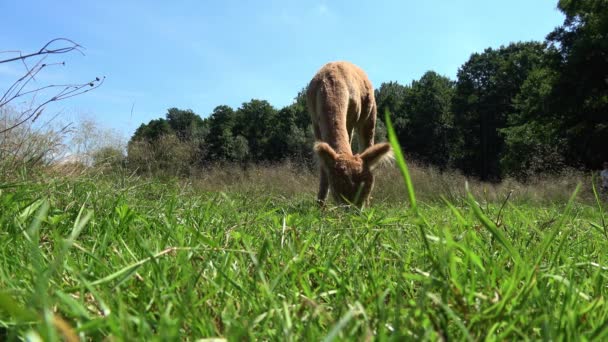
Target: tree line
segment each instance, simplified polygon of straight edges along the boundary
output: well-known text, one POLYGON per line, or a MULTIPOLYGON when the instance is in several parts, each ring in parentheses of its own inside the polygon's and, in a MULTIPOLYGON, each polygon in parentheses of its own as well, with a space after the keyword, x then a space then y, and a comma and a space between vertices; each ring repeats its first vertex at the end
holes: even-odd
MULTIPOLYGON (((385 137, 383 113, 389 110, 400 143, 411 159, 442 169, 455 168, 484 180, 498 180, 506 176, 525 178, 538 173, 557 171, 566 166, 591 169, 599 167, 604 160, 608 160, 608 34, 608 0, 560 0, 557 8, 565 14, 564 23, 549 33, 544 41, 518 42, 472 54, 458 70, 456 81, 428 70, 420 79, 404 85, 394 82, 382 83, 375 92, 379 116, 377 131, 378 141, 385 137)), ((222 161, 245 163, 272 162, 290 158, 308 165, 312 160, 312 145, 314 141, 303 88, 290 105, 278 110, 265 100, 254 99, 235 109, 221 104, 205 119, 190 110, 169 109, 166 116, 141 125, 130 140, 128 148, 128 162, 150 168, 187 172, 171 169, 186 162, 188 169, 222 161)))

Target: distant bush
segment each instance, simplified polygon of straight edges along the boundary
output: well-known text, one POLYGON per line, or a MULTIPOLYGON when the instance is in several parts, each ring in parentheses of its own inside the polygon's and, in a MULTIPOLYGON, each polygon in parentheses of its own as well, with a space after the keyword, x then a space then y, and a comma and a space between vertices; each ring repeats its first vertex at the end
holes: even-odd
POLYGON ((162 136, 155 141, 151 142, 145 140, 133 141, 129 143, 128 150, 127 164, 130 169, 151 176, 157 176, 161 175, 168 176, 187 176, 191 174, 193 167, 197 162, 198 150, 191 141, 181 141, 174 133, 162 136))
MULTIPOLYGON (((58 160, 65 148, 64 141, 69 132, 63 127, 58 128, 49 124, 37 128, 32 122, 28 121, 22 124, 0 134, 0 176, 3 178, 13 178, 20 172, 31 170, 50 165, 58 160)), ((0 110, 0 131, 13 126, 19 121, 19 112, 9 107, 2 107, 0 110)))
POLYGON ((116 147, 110 146, 106 146, 97 151, 92 154, 93 166, 97 168, 112 169, 116 169, 124 167, 126 159, 126 156, 122 149, 116 147))

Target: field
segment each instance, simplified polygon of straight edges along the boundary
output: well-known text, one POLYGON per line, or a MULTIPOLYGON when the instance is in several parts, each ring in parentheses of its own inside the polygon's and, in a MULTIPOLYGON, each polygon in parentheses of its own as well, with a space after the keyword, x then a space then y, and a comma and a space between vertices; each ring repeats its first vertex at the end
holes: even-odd
POLYGON ((594 196, 590 180, 572 176, 522 184, 508 181, 496 187, 470 181, 467 193, 464 177, 411 166, 414 191, 409 190, 396 167, 382 169, 372 206, 362 211, 330 206, 322 210, 315 205, 316 176, 289 164, 278 167, 215 168, 189 180, 139 178, 125 172, 89 173, 76 176, 48 175, 0 183, 0 339, 56 340, 62 336, 69 340, 195 340, 217 338, 232 340, 323 340, 346 339, 446 340, 603 339, 608 335, 608 312, 606 294, 608 233, 601 202, 594 196))

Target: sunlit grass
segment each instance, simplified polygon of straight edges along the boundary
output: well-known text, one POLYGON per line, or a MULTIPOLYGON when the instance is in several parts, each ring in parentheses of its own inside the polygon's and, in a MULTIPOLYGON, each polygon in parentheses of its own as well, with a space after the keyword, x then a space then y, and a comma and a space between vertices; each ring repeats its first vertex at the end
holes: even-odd
POLYGON ((389 200, 377 196, 372 206, 361 211, 330 207, 322 210, 315 205, 314 189, 298 193, 296 186, 287 193, 263 184, 246 188, 206 189, 202 183, 174 181, 161 182, 117 174, 112 176, 86 176, 0 184, 0 339, 39 338, 46 341, 64 338, 132 340, 192 340, 215 337, 233 340, 260 340, 405 339, 512 340, 531 339, 570 340, 607 338, 606 278, 608 274, 607 239, 601 202, 581 201, 575 187, 566 189, 570 200, 535 203, 498 197, 489 200, 465 193, 428 201, 416 186, 415 176, 408 191, 400 178, 393 181, 401 186, 401 198, 389 200))

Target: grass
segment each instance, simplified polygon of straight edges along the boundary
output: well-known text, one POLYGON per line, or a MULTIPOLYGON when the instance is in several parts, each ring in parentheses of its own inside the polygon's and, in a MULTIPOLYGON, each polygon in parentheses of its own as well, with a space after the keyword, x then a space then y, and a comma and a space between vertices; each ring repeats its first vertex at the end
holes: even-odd
MULTIPOLYGON (((120 175, 104 176, 56 177, 0 183, 0 339, 91 340, 192 340, 214 338, 233 340, 319 340, 352 339, 436 340, 605 339, 608 334, 608 312, 606 294, 608 233, 601 201, 588 200, 588 187, 564 186, 565 200, 558 196, 539 201, 508 184, 501 188, 471 182, 469 195, 461 186, 434 194, 418 189, 416 168, 410 166, 413 187, 406 189, 397 172, 390 183, 379 182, 372 207, 361 211, 331 207, 321 210, 315 206, 313 178, 296 170, 268 175, 263 167, 235 175, 208 174, 206 179, 163 182, 120 175), (219 186, 221 177, 237 177, 241 180, 219 186)), ((397 153, 397 165, 407 166, 397 153)))

